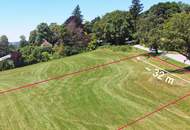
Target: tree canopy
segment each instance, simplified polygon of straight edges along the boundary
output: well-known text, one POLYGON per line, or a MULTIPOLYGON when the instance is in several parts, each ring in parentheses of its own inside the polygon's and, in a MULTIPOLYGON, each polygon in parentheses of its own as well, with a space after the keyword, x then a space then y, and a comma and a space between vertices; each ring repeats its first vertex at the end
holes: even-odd
POLYGON ((25 36, 23 35, 21 35, 20 38, 20 45, 19 43, 20 47, 23 47, 28 45, 28 41, 27 41, 25 36))
POLYGON ((184 55, 190 58, 190 14, 184 13, 179 13, 181 14, 176 14, 170 19, 165 23, 162 32, 163 33, 162 35, 161 42, 164 49, 169 50, 173 50, 179 52, 184 55))
POLYGON ((118 45, 123 44, 125 43, 126 39, 130 39, 131 37, 132 32, 131 21, 131 16, 129 12, 123 11, 114 11, 110 13, 108 13, 102 17, 102 19, 95 23, 93 29, 93 33, 94 31, 99 39, 99 40, 103 40, 103 42, 107 42, 109 43, 118 45))
POLYGON ((8 37, 6 35, 2 35, 0 38, 0 57, 1 57, 7 54, 8 52, 8 48, 9 44, 8 37))

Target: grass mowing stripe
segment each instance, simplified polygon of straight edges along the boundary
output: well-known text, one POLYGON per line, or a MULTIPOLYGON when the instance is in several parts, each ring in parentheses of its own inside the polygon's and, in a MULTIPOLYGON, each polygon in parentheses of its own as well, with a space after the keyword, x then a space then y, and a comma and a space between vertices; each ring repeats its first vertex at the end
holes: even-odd
POLYGON ((135 120, 131 122, 126 125, 122 126, 123 127, 118 128, 118 130, 122 130, 126 129, 135 124, 146 119, 146 118, 150 117, 155 114, 159 112, 172 105, 174 105, 178 103, 180 101, 184 100, 189 97, 190 97, 190 92, 187 93, 187 94, 180 97, 167 103, 167 104, 157 108, 157 109, 151 112, 144 115, 145 116, 140 117, 135 120))
MULTIPOLYGON (((155 110, 142 116, 131 122, 126 125, 125 125, 117 129, 120 130, 126 129, 135 124, 146 119, 146 118, 150 117, 155 114, 163 110, 172 105, 174 105, 178 103, 180 101, 184 100, 189 97, 190 97, 190 90, 188 93, 176 99, 171 101, 160 107, 159 107, 155 110)), ((173 64, 161 59, 158 57, 153 57, 152 55, 148 54, 150 56, 154 59, 158 61, 160 61, 165 64, 175 67, 179 69, 181 69, 186 70, 189 74, 190 72, 190 70, 187 70, 183 68, 173 64)), ((139 57, 138 61, 139 60, 145 63, 155 67, 159 68, 164 71, 169 73, 169 72, 157 66, 142 60, 139 57)), ((172 74, 174 76, 188 83, 190 83, 190 81, 184 79, 179 77, 172 74)))
POLYGON ((53 80, 57 80, 70 76, 74 76, 83 72, 88 72, 96 69, 101 68, 114 64, 120 63, 120 62, 135 58, 143 55, 145 55, 148 53, 143 53, 145 54, 134 55, 136 56, 127 57, 111 62, 103 64, 98 65, 93 67, 87 68, 74 72, 59 76, 55 77, 40 81, 29 84, 14 88, 2 91, 0 91, 0 95, 8 93, 15 92, 15 91, 27 88, 32 88, 36 86, 37 85, 44 83, 46 83, 53 80))

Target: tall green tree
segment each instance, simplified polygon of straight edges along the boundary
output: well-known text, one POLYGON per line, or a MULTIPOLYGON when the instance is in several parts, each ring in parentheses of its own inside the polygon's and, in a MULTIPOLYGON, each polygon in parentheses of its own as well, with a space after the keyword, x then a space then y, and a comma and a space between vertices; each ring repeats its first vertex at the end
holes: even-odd
POLYGON ((52 33, 47 23, 42 23, 38 25, 37 28, 37 32, 36 43, 41 44, 43 43, 43 40, 48 40, 46 41, 51 42, 52 38, 52 33))
POLYGON ((163 34, 161 40, 162 45, 165 50, 171 50, 176 51, 184 55, 190 59, 190 14, 184 13, 178 13, 180 14, 176 14, 164 24, 164 27, 162 32, 163 34))
POLYGON ((72 16, 74 16, 78 18, 82 21, 83 21, 83 16, 81 12, 80 6, 78 4, 75 9, 73 11, 72 16))
POLYGON ((20 47, 23 47, 28 45, 28 41, 27 41, 25 36, 23 35, 21 35, 20 38, 20 47))
POLYGON ((29 41, 29 43, 34 44, 35 44, 36 39, 37 35, 37 31, 35 30, 34 30, 30 32, 29 41))
POLYGON ((138 31, 137 30, 137 26, 136 28, 137 24, 137 21, 139 17, 141 12, 142 12, 143 8, 143 4, 141 4, 140 0, 132 0, 132 4, 130 8, 130 15, 131 13, 133 20, 133 22, 134 26, 133 24, 134 28, 134 32, 138 31))
POLYGON ((53 41, 52 40, 53 33, 52 32, 47 23, 42 23, 40 24, 39 24, 35 30, 31 32, 29 38, 29 42, 34 44, 37 45, 41 45, 43 42, 45 40, 49 42, 53 41))
POLYGON ((50 42, 53 44, 58 44, 62 43, 62 36, 61 32, 62 26, 55 23, 51 23, 49 26, 51 33, 52 31, 52 36, 50 37, 52 37, 50 42))
POLYGON ((9 43, 8 38, 6 35, 2 35, 0 38, 0 44, 3 45, 8 46, 9 43))
POLYGON ((107 13, 101 20, 96 22, 93 27, 93 31, 96 35, 98 39, 99 40, 103 40, 103 42, 105 42, 117 45, 124 44, 126 40, 127 39, 131 39, 132 30, 131 25, 131 17, 129 13, 130 12, 122 11, 114 11, 110 13, 107 13))
POLYGON ((134 19, 135 21, 139 16, 140 14, 143 9, 143 4, 141 4, 140 0, 132 0, 132 4, 130 8, 130 12, 134 19))
POLYGON ((7 54, 8 52, 8 48, 9 44, 8 37, 6 35, 2 35, 0 38, 0 56, 3 56, 7 54))
POLYGON ((166 22, 174 15, 177 13, 183 12, 182 11, 182 9, 181 9, 179 4, 175 2, 166 2, 164 3, 159 3, 155 5, 153 5, 150 9, 145 12, 142 13, 137 23, 137 36, 141 44, 143 44, 149 47, 151 47, 155 49, 158 48, 162 47, 160 41, 161 43, 160 39, 162 32, 161 33, 164 23, 166 22), (155 47, 157 48, 154 48, 155 47))

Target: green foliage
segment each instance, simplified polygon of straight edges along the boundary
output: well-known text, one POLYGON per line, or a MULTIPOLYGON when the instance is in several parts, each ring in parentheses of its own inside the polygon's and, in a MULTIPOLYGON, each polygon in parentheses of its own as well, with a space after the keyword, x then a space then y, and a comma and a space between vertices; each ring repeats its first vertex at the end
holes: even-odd
POLYGON ((46 41, 51 42, 52 40, 52 36, 54 36, 53 33, 49 27, 47 23, 42 23, 38 25, 36 30, 35 30, 30 33, 29 42, 32 43, 36 45, 40 45, 45 41, 43 40, 48 40, 46 41))
POLYGON ((86 50, 86 46, 85 48, 82 42, 78 42, 76 43, 70 43, 73 45, 66 45, 64 48, 64 52, 66 56, 69 56, 81 53, 85 51, 86 50))
POLYGON ((43 40, 46 40, 50 42, 52 39, 51 35, 52 37, 52 33, 48 25, 49 24, 43 23, 41 23, 41 24, 37 26, 37 34, 36 43, 41 44, 42 44, 43 40))
MULTIPOLYGON (((29 42, 27 42, 25 37, 21 35, 20 46, 19 50, 22 54, 22 57, 24 65, 47 61, 49 60, 81 53, 81 52, 95 50, 97 47, 105 45, 121 45, 130 43, 134 42, 143 44, 157 51, 159 49, 172 50, 177 51, 189 57, 190 57, 189 23, 189 19, 190 5, 180 2, 179 3, 173 2, 158 3, 145 12, 141 13, 143 6, 139 0, 132 0, 132 4, 130 8, 129 12, 117 10, 112 12, 108 13, 101 18, 97 17, 91 21, 86 21, 83 25, 83 17, 79 5, 75 8, 71 16, 61 25, 52 22, 49 26, 47 23, 42 23, 37 26, 37 28, 30 33, 29 42)), ((15 51, 15 48, 10 49, 8 39, 5 35, 0 38, 0 56, 2 56, 15 51)), ((116 47, 118 50, 127 51, 125 47, 116 47)))
POLYGON ((38 31, 34 30, 30 32, 29 41, 29 43, 34 44, 35 44, 37 35, 37 32, 38 31))
POLYGON ((140 0, 132 0, 132 6, 130 8, 130 12, 131 14, 135 21, 139 16, 140 14, 143 9, 143 4, 141 4, 140 0))
POLYGON ((2 35, 0 38, 0 44, 4 45, 8 45, 9 44, 8 37, 6 35, 2 35))
POLYGON ((164 24, 164 27, 162 31, 163 33, 163 35, 161 39, 163 44, 161 45, 167 50, 173 50, 177 51, 186 56, 189 58, 190 58, 190 14, 184 13, 180 13, 175 15, 164 24))
POLYGON ((137 30, 137 38, 140 42, 140 43, 155 49, 161 48, 174 50, 174 49, 171 45, 170 48, 168 43, 167 42, 168 46, 164 46, 167 45, 162 43, 168 41, 168 39, 161 37, 165 37, 167 35, 166 30, 164 32, 163 29, 164 23, 171 19, 173 15, 177 14, 184 11, 183 10, 181 4, 174 2, 167 2, 163 3, 159 3, 153 6, 147 11, 142 14, 138 22, 137 30))
POLYGON ((51 56, 51 59, 59 59, 63 57, 63 56, 60 55, 56 52, 52 54, 54 55, 51 56))
MULTIPOLYGON (((132 21, 131 25, 133 28, 133 33, 136 33, 137 31, 137 22, 139 18, 140 14, 143 9, 143 4, 141 4, 140 0, 132 0, 132 4, 129 11, 132 17, 133 23, 132 21)), ((130 34, 134 36, 132 37, 135 38, 135 35, 137 34, 130 34)))
POLYGON ((3 60, 5 61, 0 61, 0 71, 2 71, 15 68, 14 63, 12 60, 3 60))
POLYGON ((167 2, 163 3, 159 3, 153 6, 147 11, 143 14, 146 14, 144 15, 150 17, 150 21, 154 22, 155 24, 156 25, 163 24, 167 19, 172 17, 173 14, 180 13, 181 11, 179 4, 175 2, 167 2))
POLYGON ((103 42, 106 42, 111 43, 116 45, 123 44, 125 43, 126 39, 127 38, 131 38, 132 31, 131 24, 131 18, 129 12, 121 11, 116 11, 109 13, 104 16, 103 17, 102 19, 94 24, 93 31, 99 39, 97 40, 103 40, 103 42))
POLYGON ((19 50, 22 55, 22 58, 25 65, 32 64, 36 63, 41 62, 47 61, 51 59, 52 53, 53 52, 52 48, 45 48, 37 46, 26 46, 22 48, 19 49, 21 50, 19 50))
POLYGON ((9 43, 8 39, 6 35, 2 35, 0 38, 0 57, 1 57, 7 54, 9 50, 9 49, 8 46, 9 48, 9 43))
POLYGON ((85 22, 83 28, 84 26, 84 31, 88 34, 92 34, 93 32, 93 27, 95 23, 101 20, 101 18, 99 17, 94 18, 91 22, 87 21, 85 22))
POLYGON ((52 55, 47 52, 42 52, 42 57, 41 61, 46 62, 50 60, 52 56, 52 55))
POLYGON ((62 44, 54 46, 54 48, 53 49, 55 53, 61 56, 65 56, 64 47, 64 46, 65 45, 62 44))
POLYGON ((63 42, 63 38, 65 34, 66 30, 65 32, 65 29, 63 25, 59 25, 55 23, 51 23, 49 26, 49 28, 52 34, 51 37, 51 41, 49 42, 53 44, 53 45, 62 43, 63 42))
POLYGON ((86 21, 84 24, 84 29, 85 33, 89 34, 92 33, 93 24, 92 26, 91 22, 86 21))
POLYGON ((92 36, 92 38, 89 44, 88 45, 87 50, 91 51, 96 49, 99 45, 97 41, 97 40, 96 36, 92 36))
POLYGON ((20 38, 20 45, 19 43, 20 47, 24 47, 28 45, 28 43, 25 36, 23 35, 21 35, 20 38))
POLYGON ((181 0, 179 3, 178 1, 178 4, 182 12, 186 13, 190 13, 190 5, 182 2, 181 0))

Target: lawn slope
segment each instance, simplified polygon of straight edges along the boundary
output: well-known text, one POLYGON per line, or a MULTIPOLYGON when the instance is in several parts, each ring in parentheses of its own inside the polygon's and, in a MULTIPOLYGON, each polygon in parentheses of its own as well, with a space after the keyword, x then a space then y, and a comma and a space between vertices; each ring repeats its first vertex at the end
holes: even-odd
MULTIPOLYGON (((34 87, 23 89, 0 95, 0 129, 5 130, 77 130, 115 130, 140 116, 152 111, 161 105, 182 95, 189 91, 190 91, 190 85, 179 80, 179 81, 172 86, 165 83, 154 78, 151 72, 147 72, 144 68, 148 66, 134 58, 115 64, 114 64, 91 71, 85 72, 72 76, 68 76, 62 79, 56 80, 52 80, 46 83, 39 84, 34 87)), ((2 72, 0 74, 0 92, 27 84, 70 73, 89 67, 111 62, 125 57, 129 57, 144 53, 139 50, 131 49, 118 49, 118 47, 111 48, 103 48, 95 51, 57 60, 8 71, 2 72)), ((137 123, 127 129, 132 130, 190 130, 190 100, 186 98, 186 100, 168 108, 146 119, 142 122, 137 123)), ((146 60, 159 66, 164 67, 162 63, 152 61, 151 58, 146 60)), ((190 78, 185 74, 176 74, 179 76, 183 76, 183 78, 190 78)))

